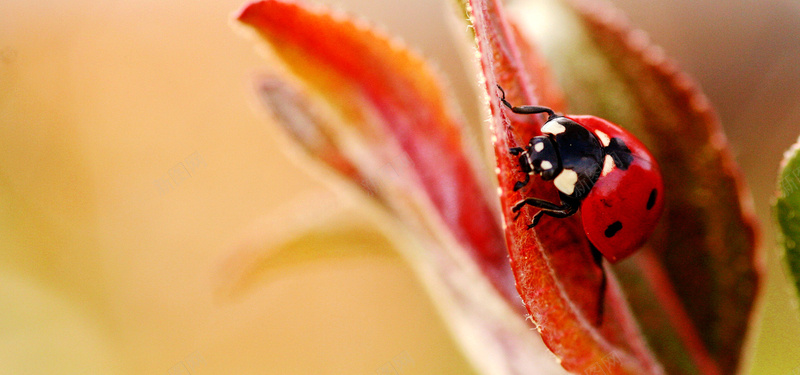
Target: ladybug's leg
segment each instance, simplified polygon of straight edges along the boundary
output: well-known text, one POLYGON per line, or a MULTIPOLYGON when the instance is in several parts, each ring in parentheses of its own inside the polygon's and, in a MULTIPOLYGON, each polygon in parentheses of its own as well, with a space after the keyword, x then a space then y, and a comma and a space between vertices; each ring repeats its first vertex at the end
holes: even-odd
POLYGON ((529 229, 537 225, 539 220, 541 219, 542 215, 546 215, 557 218, 565 218, 570 216, 576 213, 579 207, 580 206, 575 206, 565 205, 566 209, 554 210, 546 210, 542 209, 534 215, 532 222, 528 226, 529 229))
POLYGON ((512 208, 512 212, 518 213, 524 206, 529 205, 539 208, 543 210, 559 210, 565 208, 556 204, 544 200, 533 198, 527 198, 516 203, 512 208))
POLYGON ((516 107, 511 105, 505 98, 505 93, 503 89, 498 84, 497 86, 501 93, 501 102, 515 113, 522 114, 528 114, 547 113, 551 118, 556 116, 553 110, 549 108, 545 107, 537 106, 520 106, 516 107))
POLYGON ((509 108, 513 112, 519 114, 530 114, 547 113, 551 118, 556 116, 553 110, 549 108, 545 107, 537 106, 528 106, 530 105, 522 106, 512 106, 509 102, 504 99, 502 99, 503 104, 509 108))
POLYGON ((529 183, 530 179, 530 175, 533 171, 530 164, 528 163, 525 155, 521 155, 519 158, 519 164, 523 173, 525 174, 524 181, 517 181, 514 186, 513 191, 517 191, 529 183))
POLYGON ((604 270, 602 265, 603 257, 599 251, 594 245, 590 243, 590 246, 594 263, 598 266, 601 272, 602 277, 599 291, 597 311, 598 321, 596 322, 598 326, 602 323, 604 311, 605 294, 607 287, 607 277, 604 270))
POLYGON ((514 147, 509 149, 510 153, 515 156, 519 155, 518 162, 522 170, 525 174, 525 177, 523 181, 517 181, 514 186, 513 191, 517 191, 529 183, 530 179, 530 174, 532 171, 530 164, 527 162, 527 158, 526 156, 527 152, 524 148, 518 147, 514 147))
POLYGON ((529 183, 530 179, 530 174, 526 173, 523 181, 517 181, 514 186, 513 191, 517 191, 529 183))
POLYGON ((576 213, 580 206, 577 204, 569 202, 565 202, 560 206, 544 200, 533 198, 527 198, 517 203, 512 207, 512 211, 517 213, 515 219, 519 216, 520 212, 519 211, 526 205, 530 205, 541 209, 533 217, 532 223, 528 225, 528 229, 536 226, 543 215, 547 215, 557 218, 566 218, 576 213))

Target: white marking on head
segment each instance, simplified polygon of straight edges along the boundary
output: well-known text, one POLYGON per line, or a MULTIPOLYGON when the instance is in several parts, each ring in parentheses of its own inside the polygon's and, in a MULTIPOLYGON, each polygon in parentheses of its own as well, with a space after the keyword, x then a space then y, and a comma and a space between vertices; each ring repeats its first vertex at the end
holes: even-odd
POLYGON ((554 183, 558 190, 565 194, 570 195, 574 192, 575 187, 578 180, 578 176, 576 172, 569 169, 565 169, 555 178, 554 183))
POLYGON ((537 141, 534 145, 534 149, 536 152, 540 152, 544 149, 544 145, 542 141, 537 141))
POLYGON ((533 158, 534 156, 530 153, 528 153, 527 156, 527 160, 529 164, 532 164, 533 162, 533 158))
POLYGON ((551 163, 549 161, 545 160, 541 162, 541 168, 544 170, 549 170, 553 167, 551 163))
POLYGON ((610 143, 610 137, 605 133, 599 130, 595 130, 596 135, 599 139, 603 147, 608 147, 610 143))
POLYGON ((502 196, 503 192, 502 188, 500 186, 499 188, 498 186, 497 191, 498 196, 502 196))
POLYGON ((603 169, 601 175, 601 176, 605 176, 607 175, 615 169, 615 164, 612 156, 607 154, 605 157, 604 162, 603 169))
POLYGON ((551 120, 546 123, 545 124, 541 129, 543 133, 547 133, 555 135, 565 132, 566 128, 561 124, 555 120, 551 120))

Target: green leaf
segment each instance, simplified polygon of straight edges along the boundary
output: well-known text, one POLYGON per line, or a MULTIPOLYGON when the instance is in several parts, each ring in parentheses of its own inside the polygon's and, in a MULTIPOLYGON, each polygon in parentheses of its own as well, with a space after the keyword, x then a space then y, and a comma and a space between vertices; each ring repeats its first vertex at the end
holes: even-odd
POLYGON ((800 250, 797 245, 800 241, 800 139, 785 153, 779 175, 779 194, 775 204, 775 211, 782 235, 781 240, 784 251, 784 260, 793 278, 795 287, 800 294, 800 250))

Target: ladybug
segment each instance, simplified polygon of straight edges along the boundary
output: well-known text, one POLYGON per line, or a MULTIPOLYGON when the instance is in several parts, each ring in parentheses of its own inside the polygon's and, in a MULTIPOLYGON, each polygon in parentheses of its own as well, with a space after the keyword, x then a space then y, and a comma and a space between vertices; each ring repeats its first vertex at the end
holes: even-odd
POLYGON ((521 209, 527 205, 539 208, 528 228, 535 227, 543 215, 559 218, 569 217, 580 210, 585 234, 593 246, 612 263, 622 260, 638 249, 652 233, 664 209, 664 188, 662 176, 654 158, 641 142, 629 133, 611 122, 594 116, 559 116, 550 108, 539 106, 512 106, 505 98, 505 94, 500 87, 502 103, 514 113, 523 114, 546 113, 549 117, 541 129, 542 135, 531 138, 527 146, 511 148, 508 152, 518 157, 520 169, 526 173, 525 178, 515 184, 514 191, 518 191, 529 183, 531 175, 537 174, 545 181, 553 181, 562 202, 556 204, 542 199, 526 198, 515 204, 511 210, 519 215, 521 209))

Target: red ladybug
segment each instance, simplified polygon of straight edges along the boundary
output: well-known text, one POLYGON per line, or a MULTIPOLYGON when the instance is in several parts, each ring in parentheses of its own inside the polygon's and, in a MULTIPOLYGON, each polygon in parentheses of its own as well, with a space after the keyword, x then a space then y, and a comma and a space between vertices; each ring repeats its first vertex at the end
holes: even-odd
POLYGON ((513 106, 506 100, 504 92, 500 101, 515 113, 522 114, 548 113, 549 118, 542 128, 543 135, 533 137, 525 148, 511 148, 510 153, 519 156, 519 164, 526 177, 515 185, 514 190, 519 190, 530 181, 530 175, 537 174, 545 181, 552 181, 559 192, 562 203, 558 204, 535 198, 527 198, 514 205, 512 212, 518 213, 526 204, 539 208, 528 228, 534 227, 544 215, 560 218, 571 216, 581 209, 584 229, 589 240, 609 261, 616 262, 628 256, 640 247, 652 233, 664 208, 664 186, 659 168, 653 157, 641 142, 629 133, 608 121, 592 116, 574 116, 568 117, 557 115, 549 108, 537 106, 513 106))

